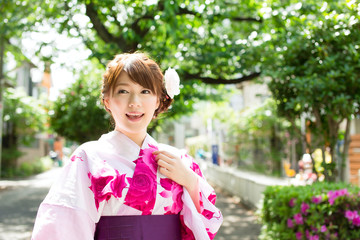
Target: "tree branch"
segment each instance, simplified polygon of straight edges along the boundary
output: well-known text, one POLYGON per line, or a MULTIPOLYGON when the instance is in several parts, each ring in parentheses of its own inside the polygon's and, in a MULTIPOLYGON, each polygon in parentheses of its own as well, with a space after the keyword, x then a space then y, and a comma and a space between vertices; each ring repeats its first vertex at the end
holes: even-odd
POLYGON ((92 23, 94 28, 101 39, 106 43, 116 43, 123 52, 125 52, 132 48, 132 46, 130 46, 126 43, 125 39, 120 36, 118 37, 114 37, 107 29, 101 21, 98 15, 98 13, 94 7, 94 5, 91 1, 90 3, 86 3, 86 14, 90 19, 91 23, 92 23))
POLYGON ((203 77, 199 74, 201 73, 195 74, 187 73, 183 74, 183 76, 185 80, 196 79, 200 80, 205 83, 208 84, 236 84, 250 80, 251 80, 259 76, 260 76, 261 72, 256 72, 251 74, 240 78, 234 79, 213 78, 209 77, 203 77))
POLYGON ((154 16, 149 15, 145 15, 141 17, 136 19, 131 25, 131 29, 133 29, 136 33, 136 34, 140 36, 140 38, 142 38, 147 34, 150 29, 151 28, 140 29, 139 25, 138 24, 141 20, 148 19, 153 20, 154 18, 154 16))
MULTIPOLYGON (((254 18, 248 17, 230 17, 229 19, 233 20, 234 21, 248 21, 261 23, 264 21, 259 17, 254 18)), ((185 8, 179 8, 179 11, 177 15, 192 15, 200 17, 202 17, 202 14, 192 11, 189 10, 185 8)), ((212 16, 216 17, 225 18, 227 17, 224 17, 220 14, 215 14, 212 16)))

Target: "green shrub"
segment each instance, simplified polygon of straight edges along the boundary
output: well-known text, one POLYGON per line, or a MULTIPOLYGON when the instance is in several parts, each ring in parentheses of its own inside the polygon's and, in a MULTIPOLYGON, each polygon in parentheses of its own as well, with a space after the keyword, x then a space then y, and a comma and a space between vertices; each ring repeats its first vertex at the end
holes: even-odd
POLYGON ((22 177, 31 176, 33 174, 34 170, 34 165, 28 162, 23 162, 25 163, 21 163, 21 164, 17 170, 18 174, 17 175, 22 177))
POLYGON ((49 156, 45 156, 45 157, 40 158, 33 162, 25 162, 21 163, 19 167, 15 168, 7 168, 3 173, 3 177, 7 178, 22 177, 26 177, 46 171, 52 168, 53 164, 53 162, 49 156))
POLYGON ((260 239, 308 239, 312 240, 323 239, 360 239, 360 207, 359 188, 342 183, 314 183, 313 185, 301 186, 269 186, 264 192, 264 197, 262 205, 258 212, 263 226, 262 229, 260 239))

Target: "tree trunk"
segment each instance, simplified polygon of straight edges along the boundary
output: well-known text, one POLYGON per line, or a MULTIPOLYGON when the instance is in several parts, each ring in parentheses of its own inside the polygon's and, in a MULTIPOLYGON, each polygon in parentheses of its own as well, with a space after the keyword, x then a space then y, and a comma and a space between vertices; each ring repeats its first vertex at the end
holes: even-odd
POLYGON ((350 127, 351 119, 348 117, 346 120, 346 127, 344 139, 343 152, 342 151, 339 167, 340 181, 345 181, 345 173, 346 165, 348 164, 347 159, 349 149, 350 141, 350 127))

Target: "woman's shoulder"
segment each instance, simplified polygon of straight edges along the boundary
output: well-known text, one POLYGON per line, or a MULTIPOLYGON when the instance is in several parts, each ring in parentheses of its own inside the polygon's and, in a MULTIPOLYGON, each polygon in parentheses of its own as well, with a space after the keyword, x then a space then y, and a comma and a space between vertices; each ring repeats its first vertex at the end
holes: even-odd
POLYGON ((74 154, 90 154, 95 153, 102 150, 104 146, 99 146, 102 144, 98 141, 90 141, 83 143, 77 147, 73 153, 74 154))

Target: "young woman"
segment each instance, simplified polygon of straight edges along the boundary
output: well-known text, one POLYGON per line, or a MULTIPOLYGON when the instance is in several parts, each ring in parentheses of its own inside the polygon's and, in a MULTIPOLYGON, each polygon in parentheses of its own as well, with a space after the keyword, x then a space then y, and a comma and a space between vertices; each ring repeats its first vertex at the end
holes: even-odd
POLYGON ((148 125, 158 114, 167 110, 173 100, 174 95, 179 94, 179 78, 175 70, 170 69, 163 75, 157 63, 141 53, 117 55, 108 65, 103 77, 102 98, 105 108, 113 117, 115 124, 115 130, 101 136, 99 140, 83 144, 72 154, 70 163, 65 166, 59 179, 54 183, 45 199, 40 205, 34 228, 32 239, 36 240, 49 239, 59 240, 122 239, 136 240, 145 239, 164 240, 191 239, 204 240, 213 239, 222 222, 221 212, 214 206, 216 197, 214 190, 206 181, 197 165, 190 156, 173 147, 157 143, 147 132, 148 125))

